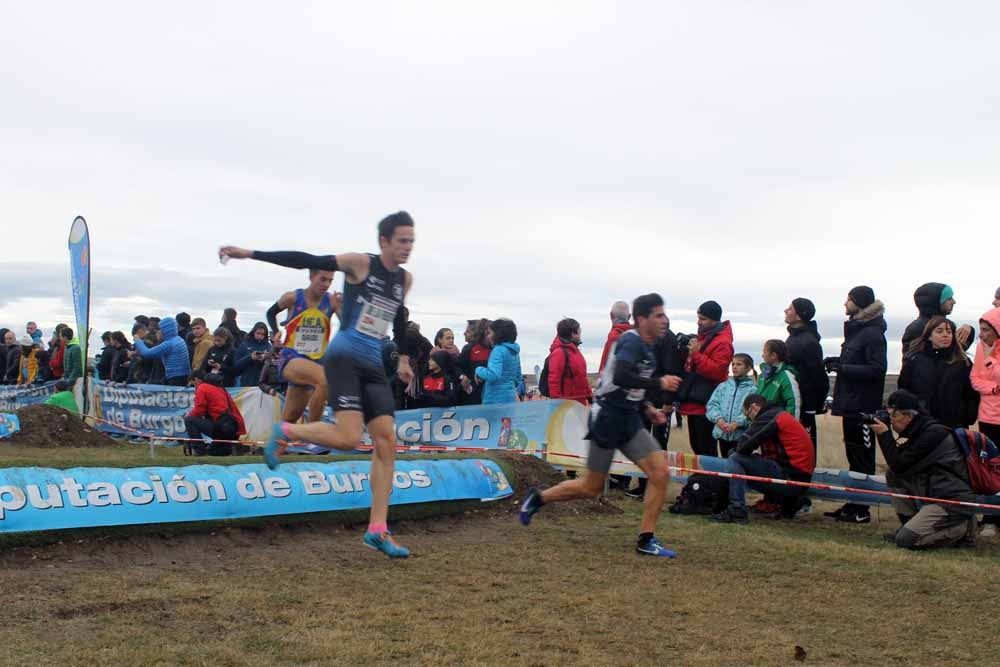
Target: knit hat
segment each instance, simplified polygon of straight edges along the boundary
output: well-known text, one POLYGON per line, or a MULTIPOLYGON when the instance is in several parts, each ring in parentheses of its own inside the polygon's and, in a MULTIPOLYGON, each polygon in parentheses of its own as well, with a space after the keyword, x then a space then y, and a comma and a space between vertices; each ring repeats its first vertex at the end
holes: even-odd
POLYGON ((806 298, 800 297, 792 300, 792 307, 794 311, 803 321, 807 322, 812 320, 816 313, 816 308, 812 301, 806 298))
POLYGON ((897 390, 890 395, 887 402, 888 407, 898 410, 908 410, 921 411, 921 406, 918 397, 910 392, 905 390, 897 390))
POLYGON ((26 347, 33 347, 36 342, 34 338, 30 335, 25 334, 20 340, 19 345, 26 347))
POLYGON ((861 285, 862 286, 857 286, 850 290, 849 295, 851 299, 859 308, 863 309, 873 304, 875 300, 875 295, 873 289, 867 286, 861 285))
POLYGON ((721 321, 722 317, 722 307, 717 302, 709 300, 699 306, 697 313, 698 314, 708 319, 715 321, 721 321))
POLYGON ((954 291, 952 287, 946 285, 942 288, 940 299, 940 303, 943 304, 950 299, 954 298, 954 291))

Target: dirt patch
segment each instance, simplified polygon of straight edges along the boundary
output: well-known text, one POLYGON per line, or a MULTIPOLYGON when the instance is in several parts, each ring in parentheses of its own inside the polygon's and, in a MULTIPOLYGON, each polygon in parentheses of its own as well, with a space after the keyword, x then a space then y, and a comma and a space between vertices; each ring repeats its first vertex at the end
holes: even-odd
MULTIPOLYGON (((513 484, 515 492, 514 496, 492 504, 490 508, 493 513, 516 514, 528 490, 533 487, 543 489, 553 486, 565 480, 565 475, 537 457, 508 452, 499 452, 488 456, 506 463, 514 470, 513 484)), ((546 505, 545 509, 546 515, 563 516, 573 516, 615 514, 622 514, 621 508, 609 501, 607 496, 592 500, 582 500, 546 505)))
POLYGON ((88 425, 77 416, 57 407, 39 404, 24 407, 16 412, 20 422, 20 431, 12 436, 6 441, 16 445, 26 447, 53 448, 59 447, 86 448, 116 446, 115 441, 88 425))

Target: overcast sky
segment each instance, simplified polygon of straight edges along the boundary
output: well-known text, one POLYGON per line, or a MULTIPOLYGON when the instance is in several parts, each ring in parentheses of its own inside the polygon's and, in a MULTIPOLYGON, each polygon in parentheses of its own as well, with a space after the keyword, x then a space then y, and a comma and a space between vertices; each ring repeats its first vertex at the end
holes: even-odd
POLYGON ((761 340, 783 336, 782 309, 797 295, 814 299, 828 354, 838 350, 846 290, 864 282, 887 304, 893 362, 898 362, 900 330, 913 316, 912 291, 926 280, 950 283, 957 293, 956 319, 973 323, 988 307, 1000 279, 992 253, 1000 204, 1000 59, 996 38, 1000 9, 996 3, 872 2, 666 2, 348 3, 17 3, 0 1, 0 324, 22 333, 25 320, 36 319, 48 333, 57 321, 72 322, 66 239, 75 214, 88 218, 93 246, 92 327, 128 331, 133 314, 167 315, 183 309, 216 325, 224 306, 234 305, 247 329, 283 291, 306 284, 303 273, 252 262, 217 263, 219 244, 320 252, 375 251, 377 220, 403 208, 417 220, 411 310, 427 336, 443 325, 462 330, 466 317, 512 317, 520 327, 525 371, 544 359, 557 319, 570 315, 584 323, 584 351, 596 367, 612 301, 655 290, 664 295, 675 331, 691 331, 697 304, 715 298, 733 321, 738 348, 759 358, 761 340))

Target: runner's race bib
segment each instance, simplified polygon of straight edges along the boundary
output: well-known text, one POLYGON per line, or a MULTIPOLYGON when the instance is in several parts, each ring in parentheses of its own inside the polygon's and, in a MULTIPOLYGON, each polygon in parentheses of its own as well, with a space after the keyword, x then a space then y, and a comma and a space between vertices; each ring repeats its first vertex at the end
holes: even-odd
POLYGON ((362 308, 356 324, 356 330, 360 333, 381 340, 387 337, 395 316, 394 309, 387 308, 364 300, 359 298, 362 308))
POLYGON ((325 352, 330 333, 329 320, 319 309, 309 309, 296 316, 286 327, 286 346, 300 355, 316 360, 320 359, 325 352))

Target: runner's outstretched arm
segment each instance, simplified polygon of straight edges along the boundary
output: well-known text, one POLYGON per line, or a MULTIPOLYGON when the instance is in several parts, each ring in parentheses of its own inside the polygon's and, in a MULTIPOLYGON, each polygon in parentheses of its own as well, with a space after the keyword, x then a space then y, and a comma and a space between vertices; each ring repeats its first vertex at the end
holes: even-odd
POLYGON ((355 276, 367 266, 368 257, 357 253, 345 253, 338 256, 334 255, 318 255, 297 251, 268 251, 252 250, 231 246, 224 246, 219 249, 219 256, 237 259, 253 259, 293 269, 306 269, 324 271, 340 271, 355 276))

